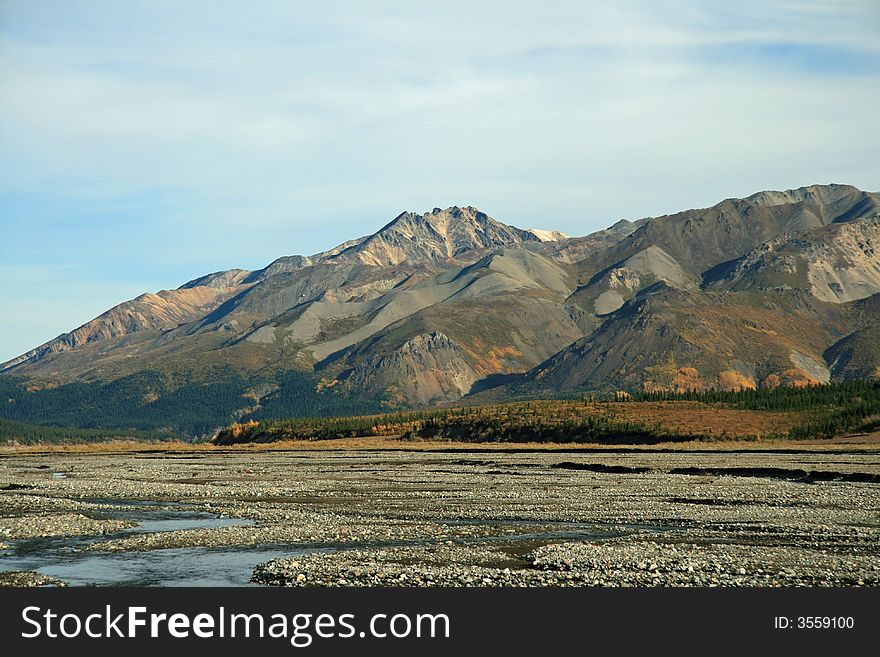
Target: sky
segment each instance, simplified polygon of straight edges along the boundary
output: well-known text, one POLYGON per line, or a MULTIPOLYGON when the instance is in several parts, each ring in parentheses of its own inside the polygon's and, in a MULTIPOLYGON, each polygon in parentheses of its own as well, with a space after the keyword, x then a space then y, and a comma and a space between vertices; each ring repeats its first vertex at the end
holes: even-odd
POLYGON ((402 211, 472 204, 504 223, 583 235, 624 219, 665 214, 763 190, 836 182, 880 191, 880 2, 872 0, 536 2, 297 2, 0 0, 0 363, 81 324, 114 305, 148 291, 174 288, 202 274, 234 267, 256 269, 283 255, 315 253, 379 228, 402 211))

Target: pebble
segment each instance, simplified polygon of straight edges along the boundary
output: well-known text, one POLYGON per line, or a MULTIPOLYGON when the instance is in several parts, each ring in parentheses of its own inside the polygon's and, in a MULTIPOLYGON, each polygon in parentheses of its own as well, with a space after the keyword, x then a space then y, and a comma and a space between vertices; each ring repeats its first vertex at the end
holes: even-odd
POLYGON ((6 455, 0 462, 0 481, 19 485, 0 491, 0 538, 5 541, 44 536, 107 535, 86 549, 119 552, 193 546, 228 548, 281 544, 307 553, 292 559, 275 559, 259 566, 252 577, 257 583, 291 586, 879 586, 880 485, 839 481, 817 484, 748 476, 709 477, 667 474, 672 468, 795 468, 809 470, 880 473, 880 463, 874 453, 576 453, 319 452, 292 451, 179 455, 91 454, 6 455), (252 521, 252 525, 113 536, 131 523, 107 519, 106 511, 127 500, 150 500, 252 521), (621 474, 552 467, 561 461, 649 468, 644 474, 621 474), (485 485, 487 470, 510 473, 492 476, 492 487, 485 485), (50 476, 64 470, 64 479, 50 476))
POLYGON ((58 579, 32 571, 10 571, 8 572, 0 572, 0 587, 65 587, 66 583, 58 579))

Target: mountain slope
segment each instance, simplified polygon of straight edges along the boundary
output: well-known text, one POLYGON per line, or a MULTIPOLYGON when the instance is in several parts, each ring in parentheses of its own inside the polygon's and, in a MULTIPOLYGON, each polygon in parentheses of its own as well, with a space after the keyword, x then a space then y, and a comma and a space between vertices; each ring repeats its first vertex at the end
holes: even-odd
POLYGON ((565 266, 521 248, 508 246, 463 269, 451 280, 441 277, 426 283, 445 290, 440 301, 423 307, 319 364, 317 369, 347 392, 373 398, 384 396, 402 402, 424 404, 458 399, 487 377, 526 371, 583 334, 563 303, 575 284, 572 276, 565 266), (443 368, 436 363, 436 353, 443 353, 449 364, 443 368))
POLYGON ((767 299, 751 293, 721 294, 679 290, 659 282, 646 292, 627 302, 592 334, 577 341, 531 371, 525 382, 533 389, 553 390, 591 387, 652 390, 669 389, 679 390, 716 388, 729 390, 768 385, 827 382, 831 376, 822 354, 826 347, 844 334, 845 327, 824 304, 814 304, 796 296, 767 299), (792 330, 792 322, 797 324, 797 331, 792 330))
MULTIPOLYGON (((472 207, 436 209, 426 215, 404 212, 373 235, 348 242, 313 256, 286 256, 255 272, 236 269, 212 274, 190 281, 177 290, 144 295, 114 308, 81 327, 3 364, 0 371, 16 369, 16 373, 39 374, 47 369, 39 364, 44 357, 94 342, 138 332, 165 332, 184 324, 194 323, 192 327, 163 338, 165 342, 201 332, 221 330, 256 344, 275 343, 273 319, 296 314, 298 306, 311 302, 333 303, 326 298, 345 288, 348 296, 337 303, 351 303, 379 296, 434 260, 468 262, 489 247, 541 241, 534 233, 504 225, 472 207)), ((419 308, 417 301, 401 309, 384 313, 384 325, 419 308)), ((341 312, 331 310, 329 319, 346 319, 357 313, 354 307, 341 312)), ((65 365, 55 360, 50 371, 53 376, 64 375, 65 365)), ((216 349, 215 341, 201 340, 194 350, 216 349)), ((76 378, 84 376, 84 364, 80 362, 70 369, 76 378)), ((269 362, 278 354, 268 352, 262 360, 269 362)), ((111 365, 109 375, 123 374, 111 365)), ((302 337, 295 332, 291 339, 295 343, 302 337)), ((92 370, 102 369, 98 358, 92 370)), ((317 355, 318 360, 326 355, 326 349, 317 355)))
POLYGON ((769 241, 729 265, 707 276, 706 286, 713 289, 744 290, 804 289, 820 300, 832 303, 844 303, 866 298, 880 292, 880 208, 877 214, 823 226, 795 236, 785 235, 769 241))
POLYGON ((2 365, 0 371, 40 361, 48 356, 76 349, 90 343, 117 338, 138 332, 167 330, 196 320, 209 313, 247 286, 238 284, 241 278, 237 274, 223 280, 213 275, 204 278, 204 284, 193 281, 176 290, 164 290, 154 294, 146 293, 133 300, 120 304, 76 329, 41 345, 2 365))
POLYGON ((796 234, 837 222, 876 214, 880 197, 846 185, 809 186, 785 192, 764 192, 745 199, 728 199, 710 208, 683 212, 651 219, 606 252, 596 263, 608 265, 622 261, 652 246, 658 247, 692 273, 699 274, 718 264, 737 258, 767 241, 785 234, 796 234))
POLYGON ((113 308, 93 320, 0 366, 10 392, 0 417, 32 422, 80 422, 94 414, 96 428, 112 423, 111 409, 127 427, 204 429, 218 418, 268 417, 280 413, 325 413, 453 402, 465 396, 546 395, 576 389, 727 389, 800 384, 880 375, 880 195, 844 185, 814 185, 793 190, 760 192, 743 199, 728 199, 712 207, 618 223, 583 237, 567 237, 557 231, 511 227, 470 206, 402 213, 377 231, 317 254, 284 256, 255 271, 232 269, 201 276, 176 289, 143 295, 113 308), (183 409, 196 398, 214 420, 201 422, 183 409))

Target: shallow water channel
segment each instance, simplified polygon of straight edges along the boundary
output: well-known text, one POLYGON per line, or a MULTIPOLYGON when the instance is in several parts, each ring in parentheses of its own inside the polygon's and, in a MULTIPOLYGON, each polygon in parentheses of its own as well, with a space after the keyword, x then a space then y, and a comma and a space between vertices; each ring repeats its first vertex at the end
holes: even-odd
POLYGON ((90 536, 33 539, 9 541, 9 549, 0 551, 0 571, 32 570, 55 577, 75 586, 246 586, 254 567, 263 561, 282 556, 294 556, 303 552, 261 546, 249 549, 195 547, 114 553, 84 551, 91 543, 138 533, 159 532, 253 524, 250 520, 218 516, 214 514, 140 502, 120 503, 118 509, 101 513, 103 517, 138 522, 137 526, 111 534, 90 536))
MULTIPOLYGON (((310 553, 369 547, 386 547, 429 544, 436 541, 429 539, 373 542, 350 544, 272 545, 176 548, 120 552, 92 552, 85 549, 93 543, 134 534, 210 528, 254 524, 251 520, 218 516, 211 513, 188 509, 186 505, 136 501, 92 500, 118 507, 100 512, 101 517, 136 522, 136 526, 112 534, 29 539, 8 541, 10 548, 0 551, 0 571, 36 571, 59 579, 73 586, 250 586, 250 578, 256 565, 277 558, 294 557, 310 553)), ((590 524, 515 520, 444 520, 443 525, 483 525, 500 529, 503 525, 509 529, 496 534, 456 539, 460 544, 499 543, 517 547, 516 554, 551 540, 596 540, 642 531, 659 531, 659 527, 635 526, 602 527, 590 524)))

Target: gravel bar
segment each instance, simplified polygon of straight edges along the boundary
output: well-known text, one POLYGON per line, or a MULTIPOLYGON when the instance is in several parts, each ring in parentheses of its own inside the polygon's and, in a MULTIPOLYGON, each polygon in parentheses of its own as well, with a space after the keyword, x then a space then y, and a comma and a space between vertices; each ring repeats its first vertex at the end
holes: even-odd
POLYGON ((0 458, 0 538, 6 542, 31 537, 98 536, 85 549, 98 553, 193 547, 219 548, 278 547, 278 554, 303 551, 300 557, 267 561, 256 569, 252 580, 263 585, 303 586, 878 586, 880 575, 880 454, 862 451, 744 452, 705 451, 552 453, 541 452, 313 451, 236 453, 3 454, 0 458), (252 524, 172 531, 117 534, 131 523, 113 519, 113 509, 137 502, 162 508, 185 505, 185 509, 250 520, 252 524))

